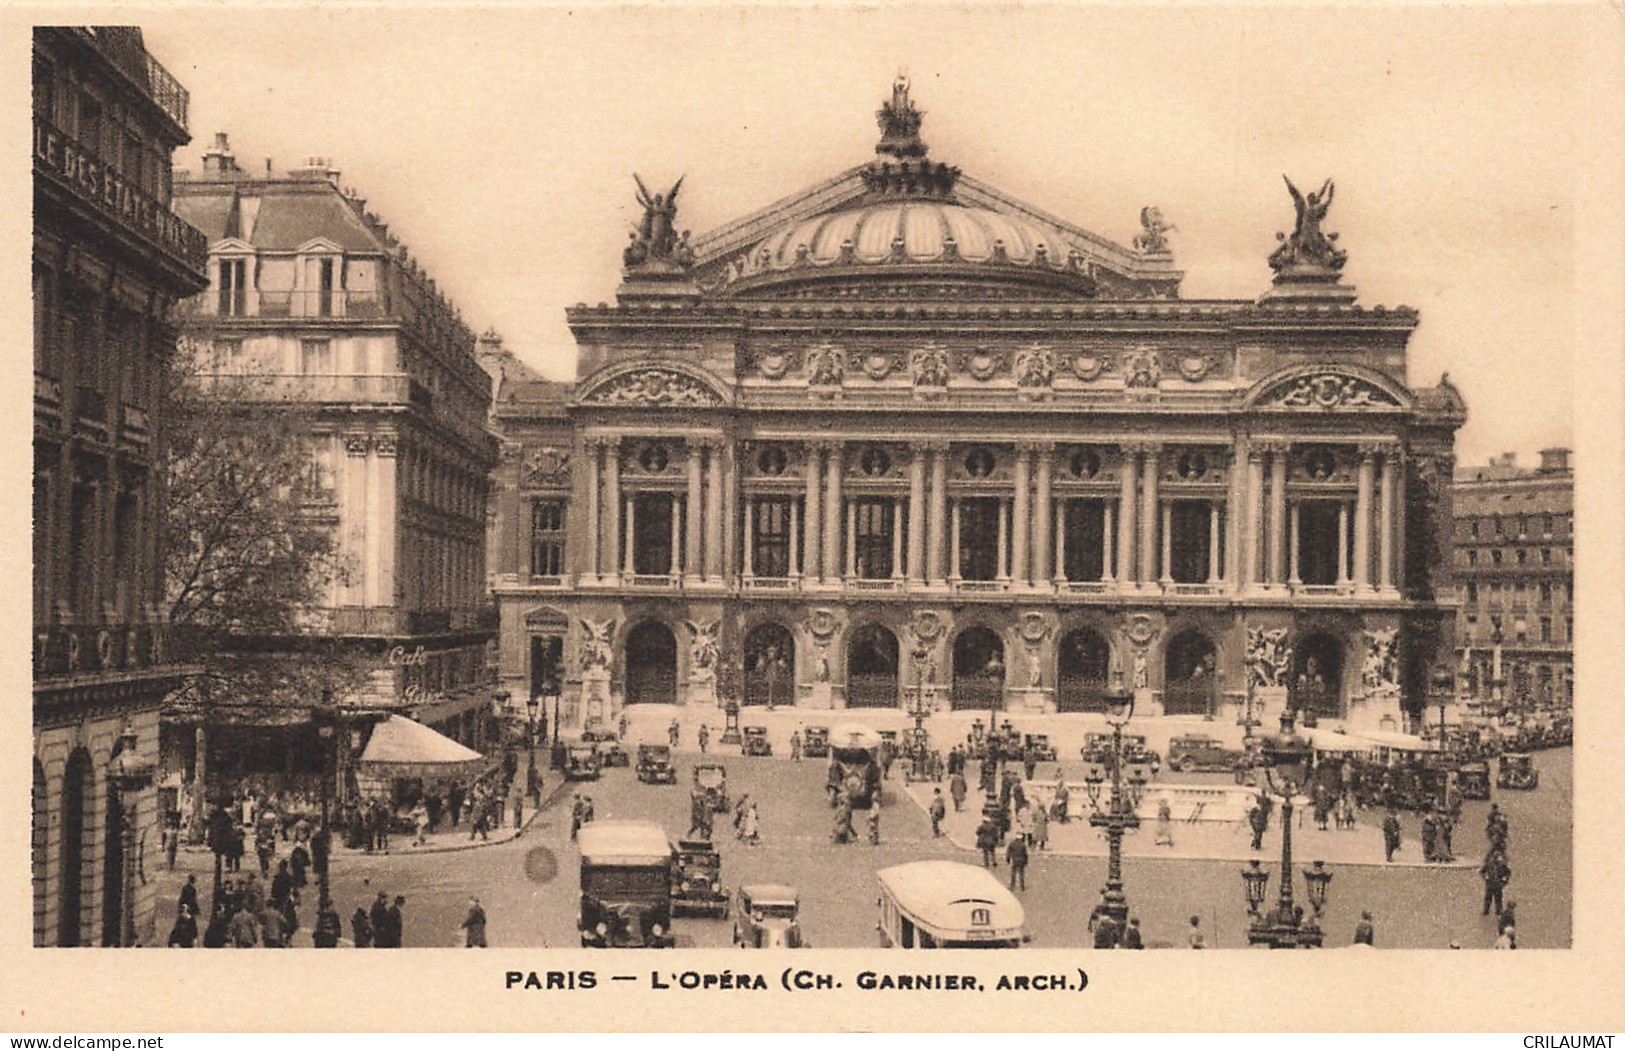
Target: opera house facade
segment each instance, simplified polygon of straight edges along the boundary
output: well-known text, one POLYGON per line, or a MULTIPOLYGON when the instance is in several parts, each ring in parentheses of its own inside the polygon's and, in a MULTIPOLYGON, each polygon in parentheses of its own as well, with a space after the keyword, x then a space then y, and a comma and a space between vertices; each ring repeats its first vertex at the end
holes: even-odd
POLYGON ((1297 222, 1268 259, 1276 277, 1258 298, 1186 301, 1158 211, 1125 246, 1011 198, 928 153, 904 82, 878 112, 882 136, 873 159, 698 238, 676 235, 677 186, 657 195, 638 185, 645 220, 626 245, 618 302, 568 310, 580 362, 575 384, 499 382, 494 420, 504 442, 498 473, 491 579, 501 608, 501 678, 514 697, 557 697, 566 727, 646 703, 908 710, 1099 711, 1114 680, 1134 691, 1141 714, 1237 719, 1289 704, 1356 728, 1407 728, 1442 667, 1452 667, 1451 508, 1453 441, 1466 409, 1452 385, 1410 386, 1406 347, 1419 318, 1413 309, 1361 305, 1339 275, 1346 254, 1322 227, 1335 187, 1290 192, 1297 222))

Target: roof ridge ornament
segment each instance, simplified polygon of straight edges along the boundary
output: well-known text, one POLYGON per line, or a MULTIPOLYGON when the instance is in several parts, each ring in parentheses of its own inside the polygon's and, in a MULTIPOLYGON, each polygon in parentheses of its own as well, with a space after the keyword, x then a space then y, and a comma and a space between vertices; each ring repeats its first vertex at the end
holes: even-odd
POLYGON ((943 198, 951 195, 961 171, 956 167, 926 159, 927 148, 919 134, 923 113, 916 108, 909 96, 910 81, 900 74, 894 82, 891 99, 884 102, 876 114, 882 136, 875 148, 876 159, 859 172, 866 188, 872 195, 943 198))
POLYGON ((1329 305, 1351 303, 1357 298, 1355 288, 1340 283, 1341 271, 1347 259, 1347 252, 1335 246, 1338 234, 1323 232, 1322 225, 1332 200, 1335 188, 1332 178, 1327 178, 1319 190, 1303 195, 1287 176, 1282 175, 1296 211, 1294 230, 1290 235, 1277 232, 1278 246, 1267 259, 1275 274, 1273 286, 1259 301, 1299 300, 1324 302, 1329 305))
POLYGON ((924 114, 915 107, 909 96, 910 82, 905 75, 900 74, 894 79, 890 101, 884 101, 876 115, 882 136, 875 153, 900 159, 925 157, 926 147, 918 134, 924 114))

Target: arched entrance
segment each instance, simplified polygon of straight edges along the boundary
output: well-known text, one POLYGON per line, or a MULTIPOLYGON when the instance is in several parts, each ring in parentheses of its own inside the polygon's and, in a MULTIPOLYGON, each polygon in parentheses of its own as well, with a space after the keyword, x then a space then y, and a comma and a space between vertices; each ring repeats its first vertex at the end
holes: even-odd
POLYGON ((1071 631, 1061 639, 1059 648, 1056 706, 1059 712, 1105 711, 1105 692, 1108 686, 1110 659, 1110 647, 1097 631, 1085 628, 1071 631))
POLYGON ((625 647, 625 700, 627 704, 648 703, 677 703, 677 646, 675 637, 669 628, 657 621, 648 621, 634 628, 628 635, 625 647))
POLYGON ((899 645, 895 634, 881 624, 868 624, 854 631, 848 644, 846 703, 848 707, 888 708, 898 706, 899 645))
POLYGON ((48 944, 48 932, 46 928, 46 917, 48 906, 46 883, 48 876, 48 841, 49 837, 47 783, 43 767, 36 757, 33 763, 31 845, 34 946, 39 947, 48 944))
POLYGON ((1338 718, 1342 713, 1343 647, 1335 637, 1324 632, 1314 632, 1303 637, 1297 642, 1294 655, 1294 681, 1293 702, 1296 708, 1315 717, 1338 718))
POLYGON ((972 626, 956 636, 953 649, 953 677, 951 695, 952 709, 994 709, 1003 707, 1003 691, 1005 679, 1004 643, 995 632, 983 626, 972 626))
POLYGON ((78 748, 70 756, 65 768, 62 789, 62 802, 57 945, 62 946, 78 946, 81 942, 85 816, 88 784, 90 780, 91 762, 88 752, 78 748))
POLYGON ((1209 715, 1215 710, 1217 653, 1213 642, 1199 630, 1189 629, 1173 637, 1169 642, 1165 658, 1164 713, 1170 715, 1209 715))
POLYGON ((766 705, 793 704, 795 699, 795 648, 792 633, 780 624, 764 623, 752 629, 746 637, 744 651, 744 687, 743 704, 748 705, 766 705))
POLYGON ((123 806, 120 790, 108 783, 106 791, 106 812, 104 816, 104 830, 102 916, 101 944, 105 947, 119 946, 121 942, 121 923, 123 915, 124 873, 124 841, 122 825, 123 806))

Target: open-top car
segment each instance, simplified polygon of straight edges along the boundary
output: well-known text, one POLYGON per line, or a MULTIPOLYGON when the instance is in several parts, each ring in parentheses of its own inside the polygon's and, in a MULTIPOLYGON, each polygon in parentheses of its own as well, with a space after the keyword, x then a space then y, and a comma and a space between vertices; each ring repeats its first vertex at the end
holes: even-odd
POLYGON ((739 887, 734 904, 734 945, 745 948, 804 948, 809 946, 802 935, 799 919, 799 895, 794 887, 776 884, 752 884, 739 887))
POLYGON ((1204 734, 1187 734, 1171 738, 1168 749, 1168 762, 1171 769, 1183 773, 1199 771, 1217 771, 1230 772, 1247 759, 1247 753, 1244 749, 1227 747, 1220 739, 1204 734))
POLYGON ((768 739, 766 726, 747 726, 743 728, 742 754, 746 756, 771 756, 772 752, 771 745, 768 739))
POLYGON ((583 729, 581 736, 582 743, 593 745, 599 754, 602 767, 630 766, 630 757, 614 731, 605 727, 583 729))
POLYGON ((676 771, 671 759, 671 750, 668 745, 656 744, 639 744, 635 773, 640 782, 652 784, 656 783, 675 784, 677 779, 676 771))
POLYGON ((830 732, 828 726, 806 726, 804 734, 803 753, 807 758, 826 758, 829 753, 830 732))
POLYGON ((729 806, 726 767, 719 763, 701 763, 695 767, 693 776, 695 787, 705 794, 708 803, 714 812, 725 812, 729 806))
POLYGON ((1497 777, 1497 787, 1502 789, 1523 790, 1533 790, 1539 786, 1539 772, 1534 767, 1532 758, 1528 753, 1508 752, 1500 755, 1497 777))
POLYGON ((678 842, 675 852, 675 863, 672 879, 672 910, 674 915, 687 915, 696 914, 726 916, 728 909, 728 897, 721 881, 721 856, 709 840, 693 840, 685 839, 678 842))
POLYGON ((1050 740, 1048 734, 1025 734, 1023 741, 1023 757, 1030 757, 1038 762, 1052 762, 1057 760, 1057 750, 1050 740))
POLYGON ((577 781, 584 780, 598 780, 602 762, 599 752, 593 744, 574 741, 565 745, 564 766, 564 775, 567 780, 577 781))

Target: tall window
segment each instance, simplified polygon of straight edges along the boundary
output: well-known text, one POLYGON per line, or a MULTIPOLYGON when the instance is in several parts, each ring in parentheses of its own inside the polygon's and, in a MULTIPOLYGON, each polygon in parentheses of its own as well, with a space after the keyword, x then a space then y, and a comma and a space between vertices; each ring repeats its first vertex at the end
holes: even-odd
POLYGON ((669 573, 672 567, 673 544, 678 541, 672 536, 672 511, 674 496, 666 493, 637 493, 633 500, 633 513, 635 517, 635 548, 633 560, 633 573, 644 575, 661 575, 669 573))
POLYGON ((242 259, 221 259, 218 264, 218 314, 225 316, 240 316, 246 313, 246 262, 242 259))
POLYGON ((1553 623, 1552 618, 1548 616, 1542 616, 1540 619, 1540 642, 1551 642, 1553 623))
POLYGON ((790 575, 789 542, 790 500, 776 499, 758 499, 753 506, 753 529, 752 570, 755 575, 773 578, 785 578, 790 575))
POLYGON ((893 570, 893 503, 883 499, 861 499, 856 501, 856 535, 855 566, 858 578, 881 579, 891 577, 893 570))
POLYGON ((959 501, 961 517, 959 573, 962 578, 968 580, 995 580, 998 575, 998 540, 1001 509, 997 498, 970 498, 959 501))
POLYGON ((557 576, 563 573, 565 535, 565 503, 561 500, 537 500, 532 505, 531 554, 531 576, 557 576))
POLYGON ((1323 586, 1337 584, 1339 579, 1338 561, 1340 518, 1338 502, 1329 500, 1309 500, 1299 503, 1299 579, 1306 585, 1323 586))
POLYGON ((333 300, 335 269, 335 261, 330 258, 324 258, 319 261, 318 270, 318 308, 317 312, 319 316, 330 316, 333 312, 333 300))
POLYGON ((1204 500, 1175 500, 1170 513, 1171 526, 1170 549, 1171 563, 1170 576, 1177 583, 1203 583, 1209 579, 1210 535, 1213 523, 1211 504, 1204 500))
POLYGON ((1102 580, 1108 554, 1105 550, 1104 502, 1097 499, 1072 499, 1065 501, 1064 514, 1063 554, 1065 574, 1068 580, 1095 581, 1102 580))

